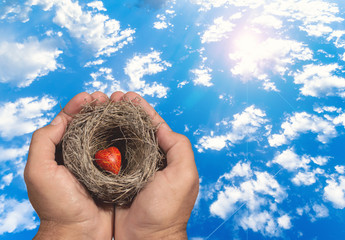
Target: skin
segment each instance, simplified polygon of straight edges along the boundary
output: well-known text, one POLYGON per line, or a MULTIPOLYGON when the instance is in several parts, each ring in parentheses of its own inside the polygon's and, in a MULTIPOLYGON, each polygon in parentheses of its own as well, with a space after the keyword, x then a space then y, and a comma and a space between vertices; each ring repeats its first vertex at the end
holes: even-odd
POLYGON ((117 240, 136 239, 187 239, 186 227, 198 193, 199 180, 191 145, 188 139, 184 136, 174 132, 170 128, 151 106, 138 94, 131 92, 126 93, 118 92, 113 93, 110 98, 111 101, 131 100, 141 105, 151 117, 153 122, 160 125, 157 134, 158 141, 161 148, 167 155, 167 166, 164 170, 157 172, 152 179, 136 197, 130 208, 125 209, 110 205, 97 206, 85 189, 65 167, 56 163, 55 158, 55 149, 62 137, 68 123, 73 118, 69 116, 79 112, 83 104, 97 99, 96 105, 109 100, 107 96, 99 91, 92 94, 82 93, 75 96, 56 117, 51 124, 36 131, 32 137, 27 164, 24 172, 24 176, 28 191, 29 198, 41 221, 39 229, 35 239, 113 239, 117 240))

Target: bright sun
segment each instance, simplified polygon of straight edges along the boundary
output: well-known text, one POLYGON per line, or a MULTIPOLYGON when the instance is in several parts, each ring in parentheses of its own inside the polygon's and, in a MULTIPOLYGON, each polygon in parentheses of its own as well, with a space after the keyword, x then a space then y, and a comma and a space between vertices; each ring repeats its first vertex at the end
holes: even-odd
POLYGON ((257 33, 252 31, 243 31, 245 32, 240 32, 234 40, 234 44, 235 50, 243 52, 251 51, 255 50, 258 46, 260 42, 260 39, 257 33))

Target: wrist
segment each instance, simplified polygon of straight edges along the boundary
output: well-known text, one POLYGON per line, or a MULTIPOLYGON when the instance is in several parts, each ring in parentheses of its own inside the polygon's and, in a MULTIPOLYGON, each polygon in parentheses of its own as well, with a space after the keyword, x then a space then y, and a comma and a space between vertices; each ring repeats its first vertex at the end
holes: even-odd
POLYGON ((68 239, 72 240, 77 239, 83 239, 87 240, 98 239, 104 239, 101 234, 97 236, 97 232, 93 231, 92 230, 82 226, 79 224, 68 224, 58 223, 51 221, 41 221, 41 223, 37 233, 35 237, 33 238, 36 240, 43 240, 47 239, 52 240, 68 239))
POLYGON ((115 239, 121 239, 126 240, 126 239, 151 240, 158 240, 162 239, 167 240, 188 240, 187 236, 186 227, 178 227, 174 226, 174 227, 167 228, 159 230, 155 230, 147 228, 148 229, 142 229, 140 230, 132 228, 129 232, 122 236, 115 237, 115 239))

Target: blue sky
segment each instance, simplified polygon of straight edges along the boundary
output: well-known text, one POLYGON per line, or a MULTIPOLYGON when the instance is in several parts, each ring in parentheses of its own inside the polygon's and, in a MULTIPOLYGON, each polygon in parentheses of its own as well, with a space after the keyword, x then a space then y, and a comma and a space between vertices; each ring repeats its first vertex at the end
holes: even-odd
POLYGON ((92 92, 98 90, 109 94, 117 90, 138 92, 152 104, 174 130, 188 136, 193 144, 200 180, 200 192, 187 229, 191 240, 212 239, 343 239, 345 235, 345 163, 344 145, 345 139, 345 3, 341 1, 301 0, 187 0, 178 1, 140 0, 123 1, 25 0, 12 1, 0 0, 0 239, 17 239, 32 238, 37 231, 39 220, 28 200, 23 175, 31 135, 34 130, 47 124, 72 97, 82 91, 92 92))

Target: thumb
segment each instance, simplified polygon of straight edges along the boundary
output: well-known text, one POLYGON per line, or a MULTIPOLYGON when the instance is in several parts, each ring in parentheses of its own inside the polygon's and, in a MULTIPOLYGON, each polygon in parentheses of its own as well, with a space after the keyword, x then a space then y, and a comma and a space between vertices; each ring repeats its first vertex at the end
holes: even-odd
POLYGON ((56 146, 62 138, 66 128, 67 124, 67 120, 63 117, 62 117, 60 112, 56 117, 50 124, 40 129, 36 130, 33 134, 30 146, 28 159, 27 163, 27 167, 33 167, 34 169, 39 165, 43 165, 47 162, 55 161, 55 156, 56 146))

